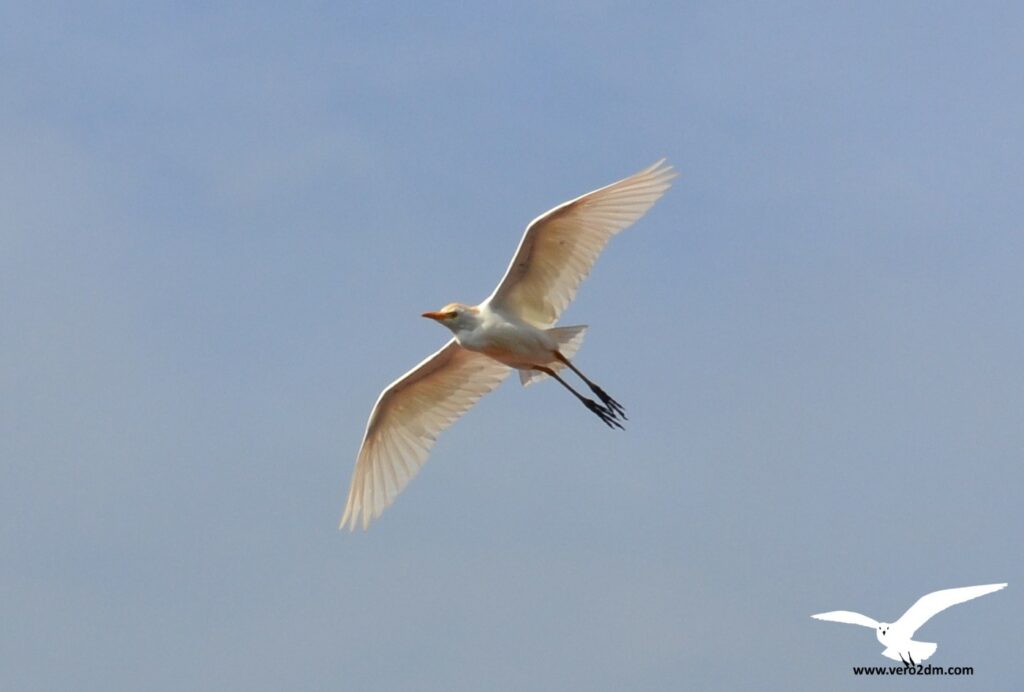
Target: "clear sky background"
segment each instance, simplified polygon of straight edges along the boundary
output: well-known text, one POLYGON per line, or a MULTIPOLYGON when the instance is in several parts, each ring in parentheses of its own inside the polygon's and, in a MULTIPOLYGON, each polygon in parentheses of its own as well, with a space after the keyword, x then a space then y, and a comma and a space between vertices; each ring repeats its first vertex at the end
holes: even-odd
POLYGON ((811 613, 846 608, 893 621, 920 595, 940 588, 1008 581, 1009 589, 943 613, 918 633, 940 645, 932 664, 975 666, 975 678, 902 682, 907 689, 1020 689, 1024 513, 1024 7, 1018 3, 541 3, 458 3, 4 3, 0 8, 0 682, 2 690, 415 690, 862 689, 850 666, 888 664, 870 630, 810 620, 811 613), (442 437, 425 468, 368 534, 336 530, 365 421, 380 389, 445 341, 448 333, 418 315, 452 301, 476 302, 492 291, 529 219, 558 203, 640 169, 665 155, 682 175, 643 221, 613 241, 561 323, 592 325, 577 362, 629 409, 628 431, 613 433, 550 381, 524 391, 512 378, 442 437))

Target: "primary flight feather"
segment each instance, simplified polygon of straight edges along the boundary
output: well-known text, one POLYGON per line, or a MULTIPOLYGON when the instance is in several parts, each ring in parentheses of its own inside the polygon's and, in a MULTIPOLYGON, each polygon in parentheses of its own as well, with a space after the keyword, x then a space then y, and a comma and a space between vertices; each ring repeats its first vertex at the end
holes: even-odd
POLYGON ((372 410, 358 455, 340 527, 354 529, 360 522, 364 529, 388 507, 422 466, 438 434, 469 409, 481 397, 495 388, 515 368, 524 384, 546 376, 553 377, 608 426, 621 429, 625 414, 621 405, 579 371, 570 360, 582 342, 584 326, 553 328, 610 238, 638 220, 668 188, 676 173, 663 159, 643 171, 555 207, 530 222, 503 278, 490 296, 476 307, 453 303, 422 316, 436 320, 454 333, 454 339, 383 390, 372 410), (583 396, 557 373, 567 367, 578 375, 601 402, 583 396))

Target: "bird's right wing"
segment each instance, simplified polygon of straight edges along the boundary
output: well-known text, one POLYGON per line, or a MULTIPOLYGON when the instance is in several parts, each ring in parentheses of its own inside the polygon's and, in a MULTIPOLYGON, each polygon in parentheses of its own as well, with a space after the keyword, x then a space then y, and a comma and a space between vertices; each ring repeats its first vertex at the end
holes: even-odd
POLYGON ((676 173, 663 159, 638 173, 555 207, 532 221, 527 228, 516 252, 503 278, 486 302, 498 309, 512 314, 540 328, 551 328, 574 297, 580 284, 589 273, 598 256, 611 237, 633 224, 656 202, 669 187, 676 173))
POLYGON ((850 611, 832 611, 830 612, 812 615, 811 617, 819 620, 830 621, 858 625, 874 629, 880 624, 873 619, 865 615, 850 611))
POLYGON ((893 626, 898 627, 909 637, 935 615, 950 607, 1005 588, 1007 583, 954 588, 933 592, 922 597, 912 606, 907 610, 893 626))
POLYGON ((453 339, 443 347, 390 385, 382 392, 371 413, 357 460, 340 528, 354 529, 360 520, 364 529, 388 507, 422 466, 439 433, 449 426, 485 394, 497 387, 511 369, 487 356, 464 349, 453 339))

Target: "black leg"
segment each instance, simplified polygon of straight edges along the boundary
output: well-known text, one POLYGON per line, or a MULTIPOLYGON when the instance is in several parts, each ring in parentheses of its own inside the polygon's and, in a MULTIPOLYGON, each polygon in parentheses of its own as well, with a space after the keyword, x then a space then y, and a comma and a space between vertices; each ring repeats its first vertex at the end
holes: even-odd
POLYGON ((567 366, 581 378, 588 386, 591 390, 603 403, 610 412, 624 420, 628 420, 624 408, 601 388, 589 379, 566 358, 560 353, 556 352, 556 358, 561 362, 567 366))
POLYGON ((552 369, 542 366, 534 366, 534 369, 543 372, 557 380, 560 384, 566 388, 592 412, 596 415, 607 425, 612 428, 625 429, 615 418, 614 412, 592 400, 583 396, 572 387, 552 369))

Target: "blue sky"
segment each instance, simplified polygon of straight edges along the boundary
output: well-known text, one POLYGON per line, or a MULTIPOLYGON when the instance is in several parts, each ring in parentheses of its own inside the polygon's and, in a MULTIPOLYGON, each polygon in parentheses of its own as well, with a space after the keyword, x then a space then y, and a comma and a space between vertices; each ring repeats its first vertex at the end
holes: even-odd
POLYGON ((848 608, 893 621, 920 595, 939 588, 1008 581, 1009 589, 943 613, 919 633, 940 645, 933 664, 975 666, 974 678, 927 681, 937 689, 1009 689, 1019 684, 1024 359, 1024 162, 1024 11, 1015 3, 660 4, 522 3, 509 7, 432 4, 4 4, 0 9, 0 492, 0 687, 7 689, 296 689, 515 690, 860 688, 849 666, 887 663, 868 630, 810 620, 811 613, 848 608), (494 288, 528 220, 552 206, 667 156, 682 173, 672 189, 636 227, 614 239, 562 322, 592 325, 577 362, 630 410, 628 431, 613 434, 551 382, 524 390, 511 379, 441 438, 424 471, 366 535, 335 530, 366 418, 380 389, 443 342, 447 334, 418 315, 451 301, 478 302, 494 288))

